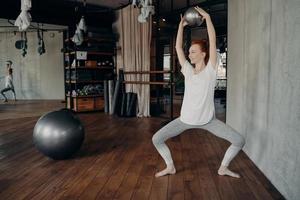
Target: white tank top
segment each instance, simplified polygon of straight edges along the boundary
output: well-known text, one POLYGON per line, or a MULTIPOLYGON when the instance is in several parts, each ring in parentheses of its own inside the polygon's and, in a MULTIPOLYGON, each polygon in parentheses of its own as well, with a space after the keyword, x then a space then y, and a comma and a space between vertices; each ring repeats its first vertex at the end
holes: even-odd
POLYGON ((210 61, 209 61, 204 69, 200 73, 194 74, 194 69, 190 63, 187 60, 182 67, 181 72, 183 73, 185 80, 185 86, 183 102, 181 109, 181 114, 180 118, 182 122, 192 125, 202 125, 207 123, 213 118, 215 109, 214 106, 214 90, 216 82, 217 72, 213 67, 210 61))

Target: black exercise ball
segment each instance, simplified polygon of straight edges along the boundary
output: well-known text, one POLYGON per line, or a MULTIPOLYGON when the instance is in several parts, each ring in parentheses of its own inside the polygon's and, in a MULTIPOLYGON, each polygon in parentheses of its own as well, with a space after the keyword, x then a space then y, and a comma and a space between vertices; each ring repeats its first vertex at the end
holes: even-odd
POLYGON ((79 150, 84 140, 84 128, 78 117, 71 111, 63 109, 65 110, 55 111, 51 112, 44 115, 38 120, 34 128, 33 133, 33 141, 36 147, 40 152, 49 157, 56 160, 67 159, 77 151, 79 150))
POLYGON ((195 8, 192 7, 187 10, 186 11, 184 15, 184 19, 188 24, 190 26, 199 26, 203 23, 203 19, 202 17, 195 8))

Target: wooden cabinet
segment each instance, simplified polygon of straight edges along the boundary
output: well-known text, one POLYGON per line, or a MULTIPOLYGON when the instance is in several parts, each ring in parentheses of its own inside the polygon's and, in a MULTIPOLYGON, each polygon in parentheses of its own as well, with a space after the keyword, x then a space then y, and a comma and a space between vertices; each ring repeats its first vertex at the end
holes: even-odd
POLYGON ((105 104, 104 103, 104 97, 96 97, 94 102, 95 104, 95 109, 97 110, 102 109, 100 110, 104 109, 105 104))
POLYGON ((85 111, 94 110, 94 98, 86 97, 82 97, 80 98, 73 98, 74 106, 74 110, 77 111, 85 111))

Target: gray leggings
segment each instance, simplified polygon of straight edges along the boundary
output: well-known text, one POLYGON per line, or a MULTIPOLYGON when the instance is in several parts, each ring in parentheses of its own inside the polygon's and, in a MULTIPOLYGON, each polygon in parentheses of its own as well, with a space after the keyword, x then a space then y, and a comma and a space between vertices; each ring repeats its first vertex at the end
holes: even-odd
POLYGON ((11 90, 13 92, 14 98, 15 100, 16 98, 16 96, 14 88, 5 88, 1 90, 1 92, 2 96, 6 99, 4 100, 7 100, 7 98, 4 93, 11 90))
POLYGON ((179 117, 166 125, 153 135, 152 140, 154 145, 164 160, 167 166, 173 164, 173 162, 170 151, 165 142, 167 140, 178 135, 184 131, 190 129, 195 128, 199 128, 207 130, 215 135, 224 139, 232 143, 225 153, 223 160, 221 164, 224 166, 228 166, 232 160, 243 147, 245 143, 243 136, 242 136, 232 128, 221 121, 215 118, 208 123, 204 125, 191 125, 183 123, 179 117))

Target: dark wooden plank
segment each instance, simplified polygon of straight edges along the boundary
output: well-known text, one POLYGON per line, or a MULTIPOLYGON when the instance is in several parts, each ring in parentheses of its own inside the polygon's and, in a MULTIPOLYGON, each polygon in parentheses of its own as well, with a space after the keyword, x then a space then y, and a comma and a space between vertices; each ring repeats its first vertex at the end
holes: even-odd
POLYGON ((79 199, 95 199, 100 190, 101 190, 108 180, 112 173, 112 172, 115 168, 120 160, 120 156, 122 155, 122 151, 120 148, 119 150, 115 150, 110 153, 114 155, 113 156, 101 163, 101 168, 100 168, 96 171, 96 175, 94 175, 87 185, 83 189, 82 193, 79 195, 79 199))
POLYGON ((19 182, 20 184, 23 183, 22 186, 18 186, 17 188, 22 188, 22 190, 16 190, 18 191, 12 193, 12 195, 8 198, 15 199, 33 199, 31 198, 27 198, 30 193, 39 191, 38 189, 43 185, 49 183, 52 179, 53 181, 53 177, 58 176, 62 174, 62 172, 65 173, 65 171, 73 165, 74 167, 75 163, 69 165, 64 162, 58 162, 49 160, 45 162, 40 166, 40 167, 31 172, 27 178, 19 182))
MULTIPOLYGON (((115 195, 123 180, 126 173, 129 168, 130 164, 134 158, 136 154, 137 151, 141 151, 143 149, 136 148, 134 140, 134 137, 129 137, 129 138, 126 142, 125 140, 126 145, 124 148, 125 150, 124 155, 120 158, 122 158, 120 162, 118 163, 122 163, 122 165, 118 165, 111 176, 102 189, 97 195, 97 199, 113 199, 115 195)), ((133 131, 132 128, 126 130, 124 134, 126 134, 130 135, 130 132, 133 131)), ((134 127, 138 130, 139 130, 139 127, 134 127)))
POLYGON ((3 178, 8 185, 7 185, 3 188, 2 183, 1 186, 1 190, 0 196, 5 199, 9 199, 9 198, 18 194, 18 192, 23 191, 19 189, 21 188, 25 188, 23 187, 34 184, 34 180, 41 178, 43 179, 46 178, 46 177, 43 170, 40 170, 40 167, 47 161, 39 161, 36 165, 32 165, 30 169, 26 170, 26 173, 19 173, 19 176, 14 178, 9 177, 3 178))
POLYGON ((211 170, 210 167, 206 154, 208 150, 205 148, 204 143, 204 139, 206 136, 204 131, 199 129, 197 130, 192 130, 190 136, 191 142, 191 146, 192 146, 194 150, 192 156, 193 154, 194 162, 196 163, 196 167, 199 181, 201 187, 200 188, 201 194, 202 192, 203 199, 221 199, 223 198, 219 195, 217 186, 213 180, 215 175, 211 170))
POLYGON ((149 199, 152 200, 163 200, 167 199, 167 195, 168 181, 169 177, 167 176, 162 176, 164 177, 154 178, 153 181, 150 194, 149 195, 149 199))
POLYGON ((114 199, 126 200, 131 198, 132 195, 137 183, 140 176, 142 176, 141 171, 144 165, 143 160, 145 156, 144 152, 145 152, 149 151, 149 147, 148 143, 140 143, 136 150, 137 150, 135 157, 131 163, 129 168, 125 175, 123 180, 119 188, 116 192, 114 199))
MULTIPOLYGON (((115 130, 118 130, 116 125, 110 127, 111 130, 108 132, 113 133, 111 137, 115 137, 115 139, 120 141, 110 141, 109 147, 110 146, 112 147, 110 152, 113 152, 115 148, 119 148, 121 152, 117 153, 114 158, 111 158, 107 160, 100 160, 95 163, 79 180, 78 183, 74 184, 69 191, 66 192, 61 199, 74 199, 79 197, 83 192, 79 192, 88 189, 88 185, 93 181, 93 179, 105 165, 105 163, 109 161, 111 159, 117 158, 117 157, 122 155, 119 153, 123 152, 126 148, 127 147, 121 144, 122 143, 127 143, 127 140, 126 133, 123 134, 118 136, 119 132, 115 130), (120 144, 116 146, 115 145, 115 144, 120 144), (84 180, 84 182, 81 181, 84 180)), ((102 146, 106 144, 104 143, 99 143, 98 145, 102 146)))
POLYGON ((182 157, 184 169, 184 195, 185 199, 204 199, 205 197, 205 192, 204 194, 202 190, 201 192, 201 185, 198 178, 197 159, 199 157, 195 157, 195 152, 193 144, 192 146, 193 141, 192 141, 190 135, 191 137, 192 130, 187 130, 189 131, 185 131, 181 136, 182 146, 183 153, 182 151, 182 157))
MULTIPOLYGON (((81 180, 80 177, 84 177, 87 169, 90 167, 88 166, 94 165, 97 160, 97 156, 87 156, 90 154, 86 154, 88 155, 84 157, 82 157, 77 161, 79 162, 76 166, 76 167, 69 171, 69 174, 65 174, 67 175, 61 179, 59 176, 57 179, 58 181, 59 182, 49 187, 55 189, 55 192, 51 192, 51 188, 49 191, 49 188, 43 191, 33 198, 34 199, 38 199, 42 197, 43 195, 45 198, 52 199, 56 199, 63 198, 63 195, 75 184, 81 180)), ((119 142, 112 140, 113 142, 109 145, 104 145, 103 143, 102 147, 100 141, 99 143, 100 149, 98 149, 104 153, 110 149, 109 147, 112 147, 120 142, 124 140, 118 141, 119 142)), ((115 156, 111 159, 113 160, 119 156, 123 149, 119 148, 118 150, 112 151, 114 155, 115 156)), ((115 137, 115 139, 119 139, 119 137, 115 137)), ((92 148, 91 150, 90 148, 91 152, 93 152, 92 148)), ((110 156, 109 154, 106 156, 110 156)))
POLYGON ((146 163, 143 167, 139 178, 135 188, 134 189, 131 199, 137 199, 135 200, 144 199, 148 199, 150 194, 152 183, 154 178, 154 174, 156 169, 156 165, 154 164, 151 165, 151 164, 146 163))
POLYGON ((21 191, 17 192, 13 192, 13 196, 20 198, 26 197, 27 195, 33 191, 37 193, 42 185, 45 185, 48 181, 52 180, 55 174, 59 174, 60 171, 65 172, 74 164, 68 166, 68 162, 69 163, 73 161, 54 161, 45 157, 38 153, 39 157, 38 161, 44 163, 35 166, 31 166, 30 171, 24 174, 24 169, 23 172, 24 175, 19 179, 22 179, 18 182, 19 186, 14 188, 22 187, 24 189, 21 191), (31 178, 34 177, 34 179, 31 178))
POLYGON ((260 186, 263 186, 266 190, 272 197, 274 199, 285 199, 280 193, 273 185, 263 173, 259 169, 249 158, 245 153, 242 153, 240 156, 242 160, 246 163, 248 167, 254 175, 255 179, 261 183, 260 186))
MULTIPOLYGON (((86 158, 82 158, 81 161, 76 159, 75 159, 68 161, 61 161, 67 165, 68 166, 60 170, 64 173, 58 173, 54 175, 51 176, 47 181, 40 185, 40 187, 30 188, 33 190, 32 191, 27 197, 27 199, 31 199, 35 197, 33 196, 38 196, 34 198, 38 198, 40 194, 38 193, 44 194, 43 191, 50 190, 58 191, 59 190, 59 186, 61 185, 63 181, 62 180, 68 179, 68 178, 74 169, 75 163, 76 162, 83 162, 83 163, 87 162, 87 159, 86 158)), ((104 159, 105 156, 101 155, 100 154, 96 161, 104 159)), ((82 152, 86 151, 85 150, 85 148, 83 148, 82 152)), ((84 171, 85 167, 80 170, 84 171)), ((84 180, 84 179, 81 175, 80 177, 84 180)), ((103 150, 106 147, 102 147, 103 150)), ((87 157, 88 157, 88 155, 84 156, 87 157)), ((89 165, 93 166, 92 164, 89 165)))
POLYGON ((120 130, 118 129, 117 128, 115 134, 119 134, 119 136, 124 136, 122 137, 116 137, 116 140, 108 141, 112 144, 117 144, 114 149, 110 150, 113 152, 117 152, 113 157, 105 162, 102 163, 102 167, 97 173, 87 186, 85 187, 83 191, 78 198, 83 199, 94 199, 98 196, 97 195, 102 188, 104 186, 120 163, 119 163, 122 156, 125 156, 126 150, 125 146, 122 147, 121 145, 126 143, 126 142, 125 138, 126 134, 120 134, 120 130))
POLYGON ((142 122, 143 123, 139 122, 141 126, 138 130, 139 135, 135 135, 134 141, 135 140, 137 144, 137 150, 136 148, 137 153, 135 158, 132 162, 119 188, 114 197, 114 199, 131 199, 134 193, 136 188, 138 188, 138 183, 140 176, 143 176, 142 171, 147 163, 145 162, 150 161, 150 164, 155 162, 156 157, 152 157, 152 155, 154 155, 153 151, 155 151, 153 145, 151 141, 152 135, 155 131, 151 125, 150 126, 148 125, 153 123, 148 119, 143 119, 142 122), (147 130, 146 132, 144 131, 147 130))
POLYGON ((135 188, 134 187, 133 193, 131 199, 135 199, 137 200, 144 199, 148 199, 150 194, 153 181, 155 173, 157 172, 158 161, 159 157, 158 153, 155 151, 152 143, 150 137, 149 137, 146 142, 148 147, 149 146, 153 148, 149 152, 145 152, 144 159, 140 162, 144 164, 142 169, 135 188))
MULTIPOLYGON (((256 178, 254 174, 252 171, 247 162, 252 162, 248 159, 243 159, 244 156, 246 156, 244 152, 240 152, 240 155, 238 155, 236 160, 231 164, 237 168, 241 169, 240 172, 248 187, 250 192, 251 192, 256 199, 273 199, 272 197, 265 188, 265 186, 261 184, 257 176, 256 178)), ((225 143, 220 143, 224 151, 225 150, 227 145, 223 144, 225 143)))
POLYGON ((184 199, 184 175, 183 162, 182 155, 181 140, 181 136, 179 136, 174 138, 169 142, 169 143, 173 153, 173 158, 175 165, 177 171, 175 175, 169 176, 168 191, 168 199, 173 200, 180 200, 184 199))
MULTIPOLYGON (((235 165, 236 160, 240 158, 237 156, 231 163, 229 167, 229 169, 234 171, 240 174, 242 178, 236 179, 237 178, 226 177, 230 184, 232 188, 236 195, 237 199, 253 200, 256 199, 255 197, 246 183, 244 177, 243 179, 243 174, 240 173, 242 170, 235 165)), ((208 135, 208 140, 210 143, 212 147, 213 145, 216 154, 217 154, 219 160, 222 161, 224 155, 227 149, 230 145, 230 143, 226 141, 222 140, 211 134, 208 135), (221 145, 222 142, 224 146, 221 145)))
MULTIPOLYGON (((207 161, 208 164, 214 181, 217 189, 221 198, 224 199, 237 199, 237 198, 233 189, 230 184, 228 178, 230 177, 220 176, 217 173, 217 172, 220 165, 221 161, 216 153, 214 149, 215 147, 210 144, 208 138, 209 137, 206 133, 205 137, 203 137, 204 141, 203 146, 207 161)), ((210 134, 212 133, 207 133, 210 134)))

